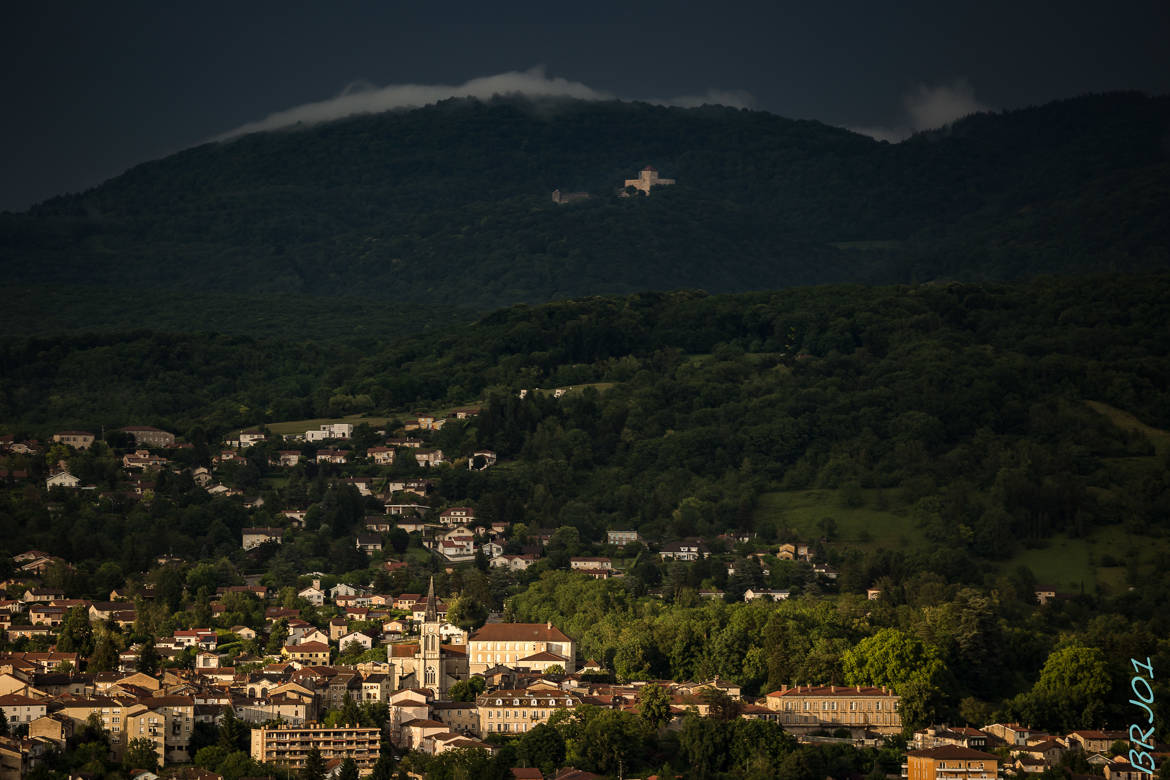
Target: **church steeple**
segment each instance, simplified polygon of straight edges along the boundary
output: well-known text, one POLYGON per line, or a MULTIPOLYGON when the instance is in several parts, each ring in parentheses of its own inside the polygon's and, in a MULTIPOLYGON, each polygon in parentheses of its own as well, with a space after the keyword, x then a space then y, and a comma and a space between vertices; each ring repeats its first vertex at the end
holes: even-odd
POLYGON ((433 575, 431 575, 425 603, 424 623, 438 622, 437 601, 434 590, 434 580, 433 575))

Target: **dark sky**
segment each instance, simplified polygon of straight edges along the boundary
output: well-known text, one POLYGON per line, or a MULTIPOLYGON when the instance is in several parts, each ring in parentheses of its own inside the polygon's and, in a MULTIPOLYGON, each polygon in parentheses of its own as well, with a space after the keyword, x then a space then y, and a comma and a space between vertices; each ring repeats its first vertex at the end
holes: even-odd
POLYGON ((136 163, 162 156, 297 105, 329 99, 357 80, 379 87, 395 84, 461 84, 471 79, 544 65, 548 77, 563 78, 624 99, 665 99, 717 90, 749 92, 754 107, 787 116, 858 128, 881 128, 893 137, 946 114, 948 101, 1003 110, 1114 88, 1170 93, 1170 5, 1162 0, 1135 2, 894 2, 709 2, 483 3, 329 2, 71 3, 43 0, 6 8, 0 36, 0 70, 5 108, 0 126, 0 209, 18 210, 54 194, 88 188, 136 163))

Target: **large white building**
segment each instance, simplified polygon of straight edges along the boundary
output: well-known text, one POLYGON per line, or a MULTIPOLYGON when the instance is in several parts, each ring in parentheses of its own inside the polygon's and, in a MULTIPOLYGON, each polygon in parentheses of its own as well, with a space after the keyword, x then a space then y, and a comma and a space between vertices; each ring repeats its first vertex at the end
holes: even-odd
POLYGON ((518 669, 529 669, 542 671, 553 665, 560 665, 567 674, 575 671, 575 642, 550 623, 543 624, 519 623, 488 623, 470 637, 468 645, 469 669, 471 674, 481 673, 496 665, 503 665, 518 669))
POLYGON ((307 430, 305 433, 305 439, 311 442, 332 439, 347 439, 351 438, 353 430, 353 425, 348 423, 331 423, 327 424, 322 424, 318 430, 307 430))

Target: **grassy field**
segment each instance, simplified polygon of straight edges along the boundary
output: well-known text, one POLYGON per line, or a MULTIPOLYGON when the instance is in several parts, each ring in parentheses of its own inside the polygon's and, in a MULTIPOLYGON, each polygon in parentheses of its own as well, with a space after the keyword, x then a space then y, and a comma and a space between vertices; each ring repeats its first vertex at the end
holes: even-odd
MULTIPOLYGON (((1155 556, 1170 551, 1170 539, 1135 535, 1118 526, 1097 528, 1083 539, 1056 534, 1043 547, 1018 549, 1012 556, 995 563, 994 570, 1007 575, 1021 565, 1028 567, 1040 583, 1071 593, 1101 593, 1117 595, 1127 588, 1126 565, 1101 566, 1106 555, 1121 564, 1133 558, 1137 560, 1139 573, 1152 572, 1155 556)), ((768 492, 761 496, 755 511, 755 522, 776 521, 783 528, 790 528, 802 540, 814 540, 823 534, 817 523, 824 517, 832 517, 838 528, 832 545, 871 551, 883 548, 909 550, 930 544, 921 538, 905 507, 897 505, 893 491, 885 491, 891 506, 877 510, 879 491, 863 490, 864 506, 852 508, 843 506, 839 490, 831 489, 768 492)))
POLYGON ((375 427, 383 426, 389 418, 384 416, 369 417, 359 414, 333 418, 322 418, 271 423, 267 426, 273 434, 301 434, 308 430, 318 428, 325 423, 350 423, 356 426, 363 422, 375 427))
MULTIPOLYGON (((863 490, 864 504, 858 507, 844 507, 839 491, 832 489, 811 490, 764 493, 760 498, 755 511, 755 521, 774 520, 782 527, 792 529, 802 539, 815 539, 823 535, 817 524, 825 517, 833 518, 837 528, 836 543, 867 549, 886 547, 902 547, 915 543, 916 531, 913 521, 904 513, 903 509, 892 505, 884 510, 875 508, 879 501, 877 490, 863 490)), ((886 491, 887 499, 894 500, 890 493, 886 491)))

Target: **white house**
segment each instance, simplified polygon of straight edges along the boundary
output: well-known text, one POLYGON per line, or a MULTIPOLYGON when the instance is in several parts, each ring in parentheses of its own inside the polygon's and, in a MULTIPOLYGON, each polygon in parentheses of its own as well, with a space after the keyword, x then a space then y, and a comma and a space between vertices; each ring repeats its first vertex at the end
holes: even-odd
POLYGON ((348 423, 330 423, 328 424, 322 424, 319 429, 313 430, 309 430, 305 432, 305 439, 310 442, 331 439, 348 439, 352 437, 353 425, 348 423))
POLYGON ((45 481, 48 488, 56 487, 71 488, 78 488, 81 480, 67 471, 61 471, 51 476, 45 481))

